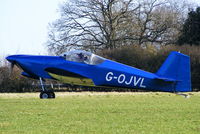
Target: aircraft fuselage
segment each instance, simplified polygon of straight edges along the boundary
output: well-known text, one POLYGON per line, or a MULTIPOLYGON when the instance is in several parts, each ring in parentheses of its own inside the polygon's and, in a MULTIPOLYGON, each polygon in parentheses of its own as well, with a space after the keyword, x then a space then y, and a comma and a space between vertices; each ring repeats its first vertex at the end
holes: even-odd
POLYGON ((57 56, 43 56, 21 55, 14 55, 7 58, 10 62, 14 62, 24 70, 28 77, 38 78, 40 77, 48 79, 56 79, 66 83, 70 83, 79 85, 98 86, 121 87, 140 89, 158 90, 167 91, 172 91, 171 88, 174 84, 170 82, 163 82, 155 79, 156 75, 152 73, 148 72, 129 66, 113 61, 106 59, 103 63, 96 65, 92 65, 70 61, 65 60, 63 57, 57 56))

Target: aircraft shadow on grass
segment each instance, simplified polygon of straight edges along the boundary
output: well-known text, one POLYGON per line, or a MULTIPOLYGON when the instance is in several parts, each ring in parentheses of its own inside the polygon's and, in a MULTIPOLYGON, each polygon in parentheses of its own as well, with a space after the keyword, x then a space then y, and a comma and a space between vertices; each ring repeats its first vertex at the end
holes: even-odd
POLYGON ((145 71, 120 63, 107 59, 86 51, 80 50, 76 50, 74 51, 66 52, 59 56, 48 56, 26 55, 11 55, 5 58, 11 63, 11 68, 16 65, 23 70, 22 75, 27 77, 36 79, 40 80, 41 85, 41 89, 40 98, 55 98, 55 93, 51 90, 46 90, 44 83, 44 79, 52 79, 61 81, 65 83, 87 86, 117 87, 120 87, 155 91, 172 92, 187 92, 191 91, 190 59, 189 56, 183 54, 175 51, 171 52, 168 57, 157 72, 153 73, 145 71))

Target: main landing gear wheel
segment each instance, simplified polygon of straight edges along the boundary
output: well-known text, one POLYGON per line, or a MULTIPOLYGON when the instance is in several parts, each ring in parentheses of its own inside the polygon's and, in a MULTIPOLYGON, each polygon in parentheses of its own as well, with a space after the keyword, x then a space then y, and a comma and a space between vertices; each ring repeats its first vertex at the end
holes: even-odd
POLYGON ((43 85, 43 80, 40 76, 39 81, 40 79, 41 89, 42 87, 41 92, 39 97, 42 99, 51 99, 55 98, 55 93, 51 90, 46 90, 44 83, 43 85))
POLYGON ((40 94, 40 98, 43 99, 51 99, 55 98, 55 93, 52 91, 42 91, 40 94))

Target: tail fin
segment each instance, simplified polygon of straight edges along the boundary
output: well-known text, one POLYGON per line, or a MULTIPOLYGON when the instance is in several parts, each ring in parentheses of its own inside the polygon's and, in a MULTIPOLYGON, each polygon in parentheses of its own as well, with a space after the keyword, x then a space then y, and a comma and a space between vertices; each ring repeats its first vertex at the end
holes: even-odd
POLYGON ((191 83, 190 66, 190 57, 181 53, 173 51, 170 54, 166 60, 157 72, 156 74, 161 77, 177 80, 174 82, 176 82, 175 89, 173 89, 177 92, 187 92, 191 91, 191 83))

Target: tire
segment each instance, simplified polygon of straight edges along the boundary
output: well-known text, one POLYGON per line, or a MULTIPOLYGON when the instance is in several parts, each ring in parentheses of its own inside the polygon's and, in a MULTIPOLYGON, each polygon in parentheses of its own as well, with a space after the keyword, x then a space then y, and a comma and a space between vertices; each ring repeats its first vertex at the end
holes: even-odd
POLYGON ((40 99, 48 99, 49 97, 48 93, 44 91, 40 93, 40 99))
POLYGON ((52 91, 48 93, 48 97, 53 99, 54 97, 55 99, 55 93, 52 91))
POLYGON ((40 94, 40 99, 51 99, 55 98, 55 93, 52 91, 42 91, 40 94))

